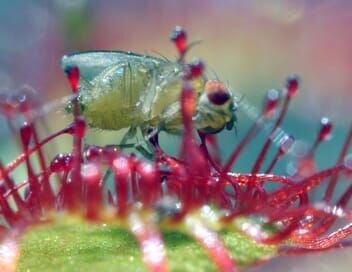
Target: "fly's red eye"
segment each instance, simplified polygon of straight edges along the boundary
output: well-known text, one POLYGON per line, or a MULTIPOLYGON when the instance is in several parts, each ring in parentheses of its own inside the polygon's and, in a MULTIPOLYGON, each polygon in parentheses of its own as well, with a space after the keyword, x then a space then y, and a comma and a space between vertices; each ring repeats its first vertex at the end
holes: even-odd
POLYGON ((208 80, 205 86, 205 91, 210 102, 211 101, 213 104, 218 105, 222 105, 226 103, 231 97, 230 94, 225 86, 222 82, 215 80, 208 80))

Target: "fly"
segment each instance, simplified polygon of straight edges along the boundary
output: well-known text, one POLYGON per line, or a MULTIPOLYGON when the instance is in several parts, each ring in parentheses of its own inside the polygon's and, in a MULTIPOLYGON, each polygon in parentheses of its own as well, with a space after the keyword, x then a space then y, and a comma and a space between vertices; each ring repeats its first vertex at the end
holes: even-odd
MULTIPOLYGON (((106 130, 119 130, 123 128, 129 128, 121 143, 122 144, 136 135, 138 128, 147 139, 151 130, 155 133, 162 131, 172 134, 176 134, 182 131, 182 119, 179 99, 182 87, 183 70, 181 64, 156 57, 121 51, 85 51, 65 55, 60 63, 65 71, 74 65, 80 69, 80 86, 78 98, 82 114, 85 118, 89 126, 106 130)), ((208 80, 204 77, 199 77, 191 81, 197 103, 193 121, 195 128, 205 134, 216 134, 225 128, 232 129, 236 120, 236 113, 237 105, 232 94, 220 80, 208 80)), ((72 105, 68 104, 67 110, 72 112, 72 105)))

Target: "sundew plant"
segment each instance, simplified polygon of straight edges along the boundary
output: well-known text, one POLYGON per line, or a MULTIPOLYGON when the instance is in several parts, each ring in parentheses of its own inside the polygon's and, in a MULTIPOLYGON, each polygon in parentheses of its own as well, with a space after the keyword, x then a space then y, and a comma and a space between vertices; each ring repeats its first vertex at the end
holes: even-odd
MULTIPOLYGON (((352 212, 348 206, 352 193, 351 179, 352 169, 352 158, 349 153, 352 137, 352 126, 346 129, 345 141, 341 150, 332 149, 337 163, 322 171, 316 171, 315 152, 333 133, 333 125, 326 117, 322 118, 313 143, 308 153, 297 161, 297 168, 293 176, 274 175, 277 162, 289 154, 295 137, 281 132, 280 127, 292 100, 299 92, 299 78, 294 74, 287 78, 281 91, 270 90, 265 97, 261 113, 252 125, 243 139, 234 138, 234 148, 227 161, 222 161, 218 147, 221 143, 214 135, 195 130, 193 121, 198 103, 191 81, 204 76, 205 65, 199 59, 187 63, 186 54, 191 46, 183 29, 178 26, 170 36, 178 52, 178 62, 182 70, 181 95, 179 99, 182 122, 182 142, 177 156, 168 155, 159 144, 157 133, 151 133, 145 140, 152 148, 152 159, 143 158, 138 152, 129 154, 120 145, 104 146, 87 145, 83 142, 88 124, 81 113, 79 97, 81 79, 79 66, 70 66, 66 71, 73 95, 71 101, 73 120, 68 126, 43 138, 38 136, 37 125, 44 120, 35 113, 39 106, 36 95, 28 91, 0 94, 0 109, 14 136, 18 138, 23 152, 8 165, 0 163, 0 211, 1 215, 0 240, 0 271, 241 271, 275 257, 286 255, 298 255, 329 250, 343 250, 351 245, 352 212), (238 158, 263 127, 270 129, 257 154, 252 154, 249 163, 253 167, 249 173, 236 172, 236 163, 238 158), (72 135, 72 149, 70 153, 62 153, 58 149, 55 157, 49 157, 42 148, 63 135, 72 135), (12 174, 19 166, 24 166, 27 180, 16 180, 12 174), (24 122, 19 130, 13 126, 13 122, 20 115, 24 122), (268 151, 274 145, 277 154, 269 158, 268 151), (108 175, 113 181, 111 186, 106 186, 108 175), (345 190, 335 190, 342 183, 345 190), (319 191, 319 197, 313 196, 314 191, 319 191)), ((205 93, 208 99, 220 107, 226 104, 230 98, 223 90, 224 85, 216 84, 205 93)), ((241 100, 239 96, 237 103, 241 111, 241 100)))

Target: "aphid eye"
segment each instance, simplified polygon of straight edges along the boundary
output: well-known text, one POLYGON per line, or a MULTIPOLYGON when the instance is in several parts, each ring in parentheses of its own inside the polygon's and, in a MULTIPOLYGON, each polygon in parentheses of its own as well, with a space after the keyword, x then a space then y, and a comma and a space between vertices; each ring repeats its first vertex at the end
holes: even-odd
POLYGON ((215 80, 208 80, 205 86, 205 91, 210 102, 211 102, 216 105, 220 105, 219 106, 224 104, 231 98, 230 94, 225 86, 222 82, 215 80))

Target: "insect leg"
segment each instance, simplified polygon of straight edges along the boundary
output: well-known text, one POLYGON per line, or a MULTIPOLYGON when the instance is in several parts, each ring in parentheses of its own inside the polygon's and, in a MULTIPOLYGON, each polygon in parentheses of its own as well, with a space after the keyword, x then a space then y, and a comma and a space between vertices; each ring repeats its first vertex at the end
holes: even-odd
POLYGON ((149 144, 151 149, 156 149, 154 148, 159 147, 158 135, 160 131, 160 128, 158 127, 152 127, 154 128, 143 129, 142 134, 144 135, 144 139, 148 145, 149 142, 149 144))
MULTIPOLYGON (((134 137, 137 133, 137 127, 130 127, 129 129, 123 137, 122 141, 118 144, 114 144, 105 146, 105 147, 112 148, 121 149, 130 148, 134 148, 146 158, 152 160, 154 157, 154 152, 155 146, 159 145, 158 144, 157 140, 157 136, 159 132, 159 129, 157 128, 148 129, 144 128, 139 128, 143 137, 143 141, 135 143, 127 143, 128 140, 134 137), (143 145, 145 144, 146 146, 143 145)), ((108 179, 109 175, 111 175, 107 172, 106 175, 108 179)), ((105 181, 105 177, 104 175, 104 179, 105 181)))
POLYGON ((158 145, 158 135, 159 131, 160 131, 158 127, 146 127, 144 126, 140 128, 140 129, 143 136, 143 142, 139 143, 135 144, 135 149, 141 153, 142 155, 148 159, 153 160, 154 158, 154 153, 155 149, 158 145), (146 147, 141 144, 143 143, 147 146, 146 147))
POLYGON ((126 144, 128 140, 132 138, 136 135, 137 131, 137 128, 133 126, 131 126, 125 134, 122 139, 120 143, 122 145, 126 144))
POLYGON ((103 146, 106 148, 117 149, 133 148, 134 148, 136 144, 134 143, 128 143, 124 144, 111 144, 103 146))
POLYGON ((138 143, 135 147, 135 149, 139 152, 146 158, 150 160, 153 160, 154 158, 154 154, 148 150, 148 149, 141 145, 138 145, 138 143))
POLYGON ((119 149, 131 148, 135 149, 139 152, 145 157, 149 159, 153 159, 154 155, 153 154, 153 146, 148 142, 139 142, 137 143, 120 144, 112 145, 105 146, 107 147, 119 149), (144 143, 146 143, 148 147, 149 148, 147 148, 142 145, 144 143))
POLYGON ((140 153, 146 158, 152 160, 154 157, 153 151, 154 149, 153 145, 149 142, 140 142, 136 143, 121 144, 111 145, 104 146, 106 147, 118 149, 120 149, 131 148, 136 150, 140 153), (141 144, 146 143, 147 145, 147 147, 145 147, 141 144))

